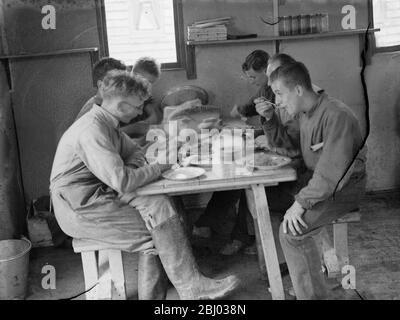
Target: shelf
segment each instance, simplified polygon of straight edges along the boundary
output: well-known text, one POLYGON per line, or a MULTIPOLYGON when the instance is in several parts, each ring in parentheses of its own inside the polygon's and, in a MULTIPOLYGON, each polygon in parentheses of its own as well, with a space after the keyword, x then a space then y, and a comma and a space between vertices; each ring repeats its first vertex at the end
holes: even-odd
POLYGON ((250 43, 271 42, 275 43, 276 52, 280 52, 280 43, 283 41, 294 41, 312 39, 321 39, 338 37, 357 36, 359 37, 360 47, 360 52, 364 48, 365 36, 368 30, 369 34, 380 31, 380 29, 364 29, 348 30, 333 32, 308 34, 288 36, 276 36, 252 38, 246 39, 211 41, 186 41, 187 49, 187 79, 194 79, 197 77, 196 72, 196 59, 195 50, 196 46, 207 46, 243 44, 250 43))
MULTIPOLYGON (((217 45, 224 45, 245 43, 260 42, 272 42, 276 41, 297 40, 307 39, 322 38, 338 37, 365 34, 367 31, 367 29, 356 29, 358 30, 339 31, 335 32, 321 33, 306 34, 289 36, 279 36, 261 37, 245 39, 233 40, 206 41, 188 41, 185 43, 189 46, 194 46, 217 45)), ((380 29, 370 29, 369 32, 371 33, 380 31, 380 29)))

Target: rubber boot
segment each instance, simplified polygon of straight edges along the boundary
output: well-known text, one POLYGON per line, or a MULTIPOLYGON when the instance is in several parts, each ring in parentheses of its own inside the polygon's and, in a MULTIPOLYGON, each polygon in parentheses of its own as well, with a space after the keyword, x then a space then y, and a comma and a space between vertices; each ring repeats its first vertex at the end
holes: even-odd
POLYGON ((229 276, 220 280, 208 278, 201 274, 199 268, 193 255, 191 245, 185 232, 184 226, 179 216, 175 215, 156 227, 151 231, 154 243, 159 255, 160 259, 169 278, 179 294, 181 300, 209 300, 218 299, 224 297, 236 289, 239 283, 237 277, 233 276, 229 276))
POLYGON ((139 300, 165 300, 166 298, 168 286, 168 278, 165 272, 158 255, 147 254, 139 253, 138 272, 138 296, 139 300))

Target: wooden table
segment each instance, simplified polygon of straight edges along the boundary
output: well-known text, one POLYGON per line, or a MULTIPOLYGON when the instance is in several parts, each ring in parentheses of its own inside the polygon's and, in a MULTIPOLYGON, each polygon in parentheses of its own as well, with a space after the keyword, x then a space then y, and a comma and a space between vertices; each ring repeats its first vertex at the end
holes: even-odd
POLYGON ((267 198, 265 191, 265 186, 275 186, 283 182, 293 181, 297 179, 296 172, 292 167, 286 167, 269 171, 255 171, 246 175, 239 175, 231 168, 225 166, 223 171, 209 169, 203 176, 194 180, 186 181, 172 181, 163 179, 145 186, 136 190, 135 195, 142 196, 166 194, 170 196, 230 190, 245 189, 249 208, 255 223, 257 247, 260 249, 258 255, 259 261, 266 266, 273 300, 283 300, 285 297, 273 233, 267 198))

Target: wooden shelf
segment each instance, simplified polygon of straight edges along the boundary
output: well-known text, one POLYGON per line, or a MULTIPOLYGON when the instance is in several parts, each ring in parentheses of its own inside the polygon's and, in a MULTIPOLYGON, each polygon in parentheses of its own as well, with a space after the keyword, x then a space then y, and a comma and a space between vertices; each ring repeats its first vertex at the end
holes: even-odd
POLYGON ((212 41, 186 41, 187 49, 187 65, 186 70, 188 79, 194 79, 197 77, 196 72, 196 57, 195 50, 196 46, 212 46, 221 45, 223 46, 228 45, 252 43, 269 42, 275 42, 276 53, 280 51, 280 43, 284 41, 295 41, 311 39, 321 39, 338 37, 357 36, 359 37, 360 47, 360 53, 364 45, 366 32, 372 33, 381 31, 377 28, 375 29, 365 29, 347 30, 334 32, 320 33, 307 34, 288 36, 279 36, 261 37, 245 39, 212 41))
MULTIPOLYGON (((185 43, 189 46, 194 46, 217 45, 224 45, 245 43, 260 42, 270 42, 279 41, 296 40, 324 38, 337 37, 357 35, 364 34, 367 32, 367 29, 356 29, 358 30, 353 30, 322 33, 304 34, 300 35, 286 36, 281 36, 261 37, 245 39, 233 40, 207 41, 188 41, 185 43)), ((380 31, 380 29, 370 29, 369 32, 371 33, 380 31)))

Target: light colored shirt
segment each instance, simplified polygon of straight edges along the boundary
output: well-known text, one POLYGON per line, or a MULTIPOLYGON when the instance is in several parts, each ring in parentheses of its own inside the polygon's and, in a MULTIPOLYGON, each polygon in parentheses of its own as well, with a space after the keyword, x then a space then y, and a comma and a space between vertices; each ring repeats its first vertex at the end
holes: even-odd
POLYGON ((142 149, 137 145, 124 133, 120 132, 118 120, 103 108, 95 104, 92 109, 78 120, 65 132, 60 141, 56 153, 51 174, 51 188, 60 187, 69 189, 68 193, 72 196, 74 203, 84 205, 87 199, 93 196, 100 188, 109 187, 120 195, 132 192, 136 189, 155 180, 162 174, 158 164, 150 165, 145 165, 146 161, 142 149))

